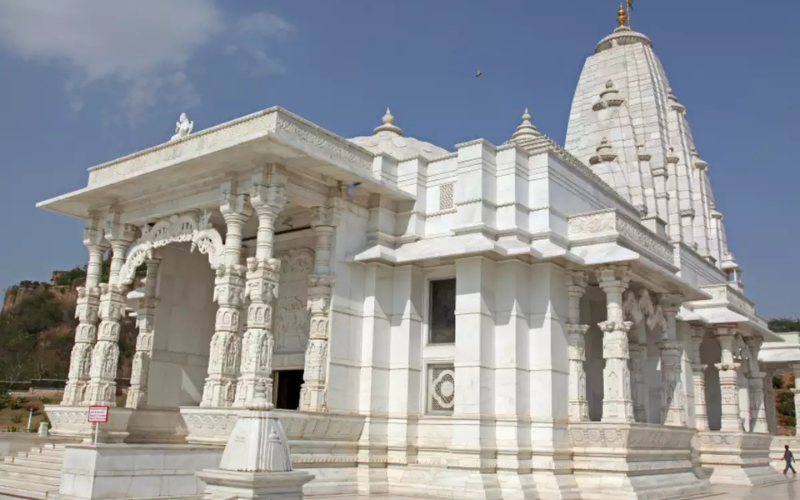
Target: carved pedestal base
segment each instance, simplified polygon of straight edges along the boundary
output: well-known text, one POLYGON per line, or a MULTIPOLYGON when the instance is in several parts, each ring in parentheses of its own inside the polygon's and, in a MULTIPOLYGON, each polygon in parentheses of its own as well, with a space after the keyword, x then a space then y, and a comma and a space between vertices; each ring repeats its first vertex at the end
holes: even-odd
POLYGON ((692 472, 691 453, 691 443, 695 430, 686 428, 636 423, 579 422, 570 424, 569 431, 573 454, 574 476, 585 500, 656 500, 680 498, 691 498, 710 494, 708 482, 699 480, 692 472))
MULTIPOLYGON (((54 436, 80 439, 85 443, 92 443, 94 439, 94 424, 88 423, 88 406, 74 406, 48 405, 44 409, 52 424, 50 434, 54 436)), ((108 423, 99 424, 98 443, 122 443, 128 436, 127 426, 134 410, 125 408, 111 407, 109 413, 108 423)))
POLYGON ((752 486, 770 484, 782 481, 783 477, 770 466, 770 446, 773 439, 771 435, 716 431, 704 431, 698 433, 700 452, 700 466, 707 472, 711 483, 720 484, 745 485, 752 486))

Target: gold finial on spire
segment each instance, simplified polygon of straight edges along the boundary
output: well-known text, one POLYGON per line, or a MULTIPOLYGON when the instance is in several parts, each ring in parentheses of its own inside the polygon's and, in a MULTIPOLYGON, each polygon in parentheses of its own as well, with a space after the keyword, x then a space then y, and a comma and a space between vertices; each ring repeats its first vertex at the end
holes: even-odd
POLYGON ((621 3, 619 8, 618 15, 618 20, 620 27, 624 27, 625 26, 626 18, 625 8, 624 8, 622 3, 621 3))

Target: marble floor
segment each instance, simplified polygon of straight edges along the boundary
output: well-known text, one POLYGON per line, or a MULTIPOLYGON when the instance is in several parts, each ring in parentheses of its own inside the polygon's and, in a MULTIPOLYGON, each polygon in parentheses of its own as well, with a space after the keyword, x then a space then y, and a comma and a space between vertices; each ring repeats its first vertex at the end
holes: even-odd
MULTIPOLYGON (((790 479, 783 483, 767 486, 755 488, 747 487, 725 486, 715 486, 711 488, 714 494, 710 499, 731 500, 800 500, 800 481, 793 479, 790 475, 790 479)), ((378 495, 374 496, 360 496, 348 497, 349 500, 418 500, 413 497, 409 497, 393 495, 378 495)), ((340 496, 322 496, 313 498, 316 500, 342 500, 340 496)))
POLYGON ((719 495, 717 498, 728 500, 800 500, 800 481, 794 478, 788 477, 791 478, 785 482, 773 485, 756 488, 742 487, 732 487, 728 486, 724 487, 716 486, 712 490, 719 495))

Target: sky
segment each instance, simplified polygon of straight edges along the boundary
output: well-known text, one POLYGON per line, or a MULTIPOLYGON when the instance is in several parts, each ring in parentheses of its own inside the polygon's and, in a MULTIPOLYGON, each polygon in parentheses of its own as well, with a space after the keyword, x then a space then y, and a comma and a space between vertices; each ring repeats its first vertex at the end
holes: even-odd
MULTIPOLYGON (((344 137, 370 135, 388 105, 406 134, 452 150, 454 144, 482 137, 498 145, 509 139, 527 106, 537 128, 563 145, 572 98, 582 66, 598 42, 616 27, 617 0, 524 1, 376 0, 223 0, 0 0, 0 290, 23 280, 49 281, 51 272, 85 264, 88 257, 81 241, 82 221, 36 209, 35 203, 85 186, 89 167, 165 141, 172 135, 178 114, 187 112, 197 131, 276 104, 344 137), (485 74, 483 79, 473 78, 477 67, 485 74)), ((800 180, 796 145, 800 142, 800 33, 798 0, 670 0, 635 0, 633 28, 650 36, 680 102, 686 106, 700 156, 707 161, 718 209, 724 214, 729 246, 744 271, 745 290, 765 317, 799 316, 800 180)))

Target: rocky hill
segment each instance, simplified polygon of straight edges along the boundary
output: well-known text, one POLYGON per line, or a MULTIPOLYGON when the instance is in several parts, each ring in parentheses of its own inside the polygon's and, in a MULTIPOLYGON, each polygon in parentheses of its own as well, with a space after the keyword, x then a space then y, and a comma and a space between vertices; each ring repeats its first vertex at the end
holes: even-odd
MULTIPOLYGON (((75 268, 69 271, 55 271, 50 282, 24 281, 7 289, 3 299, 3 307, 0 311, 0 384, 35 379, 66 379, 68 373, 70 356, 78 320, 74 317, 77 298, 77 287, 83 285, 85 278, 85 268, 75 268)), ((129 375, 132 357, 135 347, 135 320, 127 317, 122 323, 120 338, 120 360, 118 376, 123 379, 129 375)), ((109 264, 107 260, 103 267, 103 280, 107 279, 109 264)))

